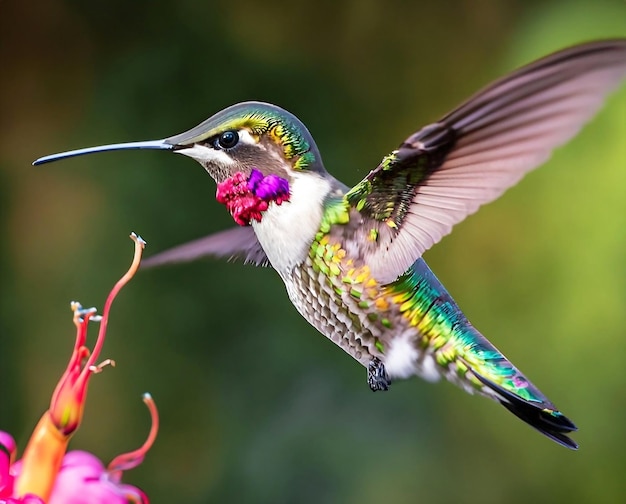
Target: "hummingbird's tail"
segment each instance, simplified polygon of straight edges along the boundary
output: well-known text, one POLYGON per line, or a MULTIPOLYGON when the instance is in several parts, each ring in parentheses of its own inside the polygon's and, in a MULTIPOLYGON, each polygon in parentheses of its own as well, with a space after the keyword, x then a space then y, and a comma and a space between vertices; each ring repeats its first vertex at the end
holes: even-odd
POLYGON ((473 373, 476 378, 497 395, 498 399, 502 405, 519 418, 549 438, 566 447, 574 450, 578 449, 578 444, 566 435, 571 432, 578 431, 574 423, 557 410, 544 407, 545 405, 537 404, 523 399, 474 371, 473 373))
MULTIPOLYGON (((577 444, 566 435, 577 430, 576 426, 558 410, 552 402, 517 369, 512 363, 469 322, 456 303, 423 260, 419 259, 405 275, 386 287, 396 303, 401 303, 400 310, 416 330, 417 335, 415 341, 418 358, 410 362, 414 373, 427 379, 441 375, 470 394, 478 392, 487 397, 496 400, 519 418, 552 440, 570 449, 577 449, 577 444), (424 339, 428 347, 424 352, 424 339)), ((400 337, 390 344, 385 357, 385 366, 392 377, 407 377, 406 368, 399 365, 407 360, 395 359, 398 354, 407 355, 406 346, 399 345, 400 337)))

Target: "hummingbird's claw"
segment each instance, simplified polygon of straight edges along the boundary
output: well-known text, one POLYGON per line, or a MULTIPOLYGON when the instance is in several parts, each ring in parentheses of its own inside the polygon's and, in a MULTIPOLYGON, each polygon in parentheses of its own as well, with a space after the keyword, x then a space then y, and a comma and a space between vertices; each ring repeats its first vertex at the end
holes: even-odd
POLYGON ((375 392, 378 391, 388 391, 391 381, 387 373, 384 365, 380 359, 375 357, 368 363, 367 374, 367 379, 370 389, 375 392))

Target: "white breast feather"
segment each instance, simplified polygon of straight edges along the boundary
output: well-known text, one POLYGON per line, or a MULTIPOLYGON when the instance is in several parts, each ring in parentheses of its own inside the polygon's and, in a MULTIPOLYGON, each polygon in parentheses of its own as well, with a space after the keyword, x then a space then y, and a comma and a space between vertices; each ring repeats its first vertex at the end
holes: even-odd
POLYGON ((273 267, 283 276, 292 271, 294 267, 302 263, 308 254, 315 235, 319 230, 322 217, 324 200, 330 191, 330 182, 316 173, 295 173, 290 188, 290 201, 278 205, 271 203, 268 209, 263 214, 261 222, 252 221, 252 225, 259 241, 273 267))

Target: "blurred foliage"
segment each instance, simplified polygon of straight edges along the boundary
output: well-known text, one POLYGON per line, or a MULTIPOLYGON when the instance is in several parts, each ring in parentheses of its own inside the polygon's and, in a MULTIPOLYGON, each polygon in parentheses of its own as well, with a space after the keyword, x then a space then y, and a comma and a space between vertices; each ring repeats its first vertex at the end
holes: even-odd
MULTIPOLYGON (((150 493, 154 502, 392 503, 507 502, 618 502, 626 493, 626 405, 623 363, 626 352, 626 89, 622 88, 580 136, 499 200, 458 226, 453 234, 427 254, 428 261, 477 327, 510 357, 579 427, 580 452, 569 452, 541 437, 494 403, 467 395, 447 384, 431 385, 416 379, 395 384, 390 393, 373 395, 366 386, 364 370, 310 327, 291 308, 279 278, 272 271, 209 261, 144 272, 122 294, 114 309, 105 353, 119 364, 94 380, 83 429, 75 443, 106 458, 140 444, 148 427, 139 394, 151 391, 163 416, 159 438, 144 464, 126 477, 150 493)), ((214 200, 215 185, 192 160, 157 152, 121 152, 81 158, 34 169, 29 163, 40 155, 88 145, 165 137, 186 129, 233 102, 254 99, 277 103, 301 117, 316 139, 329 170, 348 183, 355 183, 407 134, 437 118, 481 86, 506 71, 562 47, 593 38, 626 35, 626 4, 619 0, 550 0, 275 2, 44 0, 0 3, 0 134, 0 310, 0 427, 17 435, 22 447, 69 353, 73 336, 69 300, 99 305, 128 258, 128 232, 134 230, 148 240, 147 254, 231 225, 228 216, 214 200)))

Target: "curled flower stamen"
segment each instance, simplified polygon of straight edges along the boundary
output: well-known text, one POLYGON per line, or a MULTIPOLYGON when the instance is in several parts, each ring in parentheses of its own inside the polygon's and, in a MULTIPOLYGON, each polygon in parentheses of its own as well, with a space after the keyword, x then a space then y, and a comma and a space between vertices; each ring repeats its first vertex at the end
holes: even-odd
POLYGON ((97 340, 90 358, 86 364, 86 368, 93 366, 103 346, 107 328, 110 309, 113 302, 120 290, 133 278, 139 267, 143 251, 145 247, 146 243, 142 238, 133 232, 129 237, 135 242, 135 248, 133 260, 128 270, 113 287, 106 300, 103 311, 97 340))
POLYGON ((147 438, 140 448, 124 454, 119 455, 112 460, 108 466, 107 470, 110 480, 120 483, 122 472, 134 468, 144 460, 145 456, 152 446, 156 438, 159 427, 159 417, 156 405, 150 393, 143 394, 143 400, 149 410, 151 417, 151 428, 147 438))

